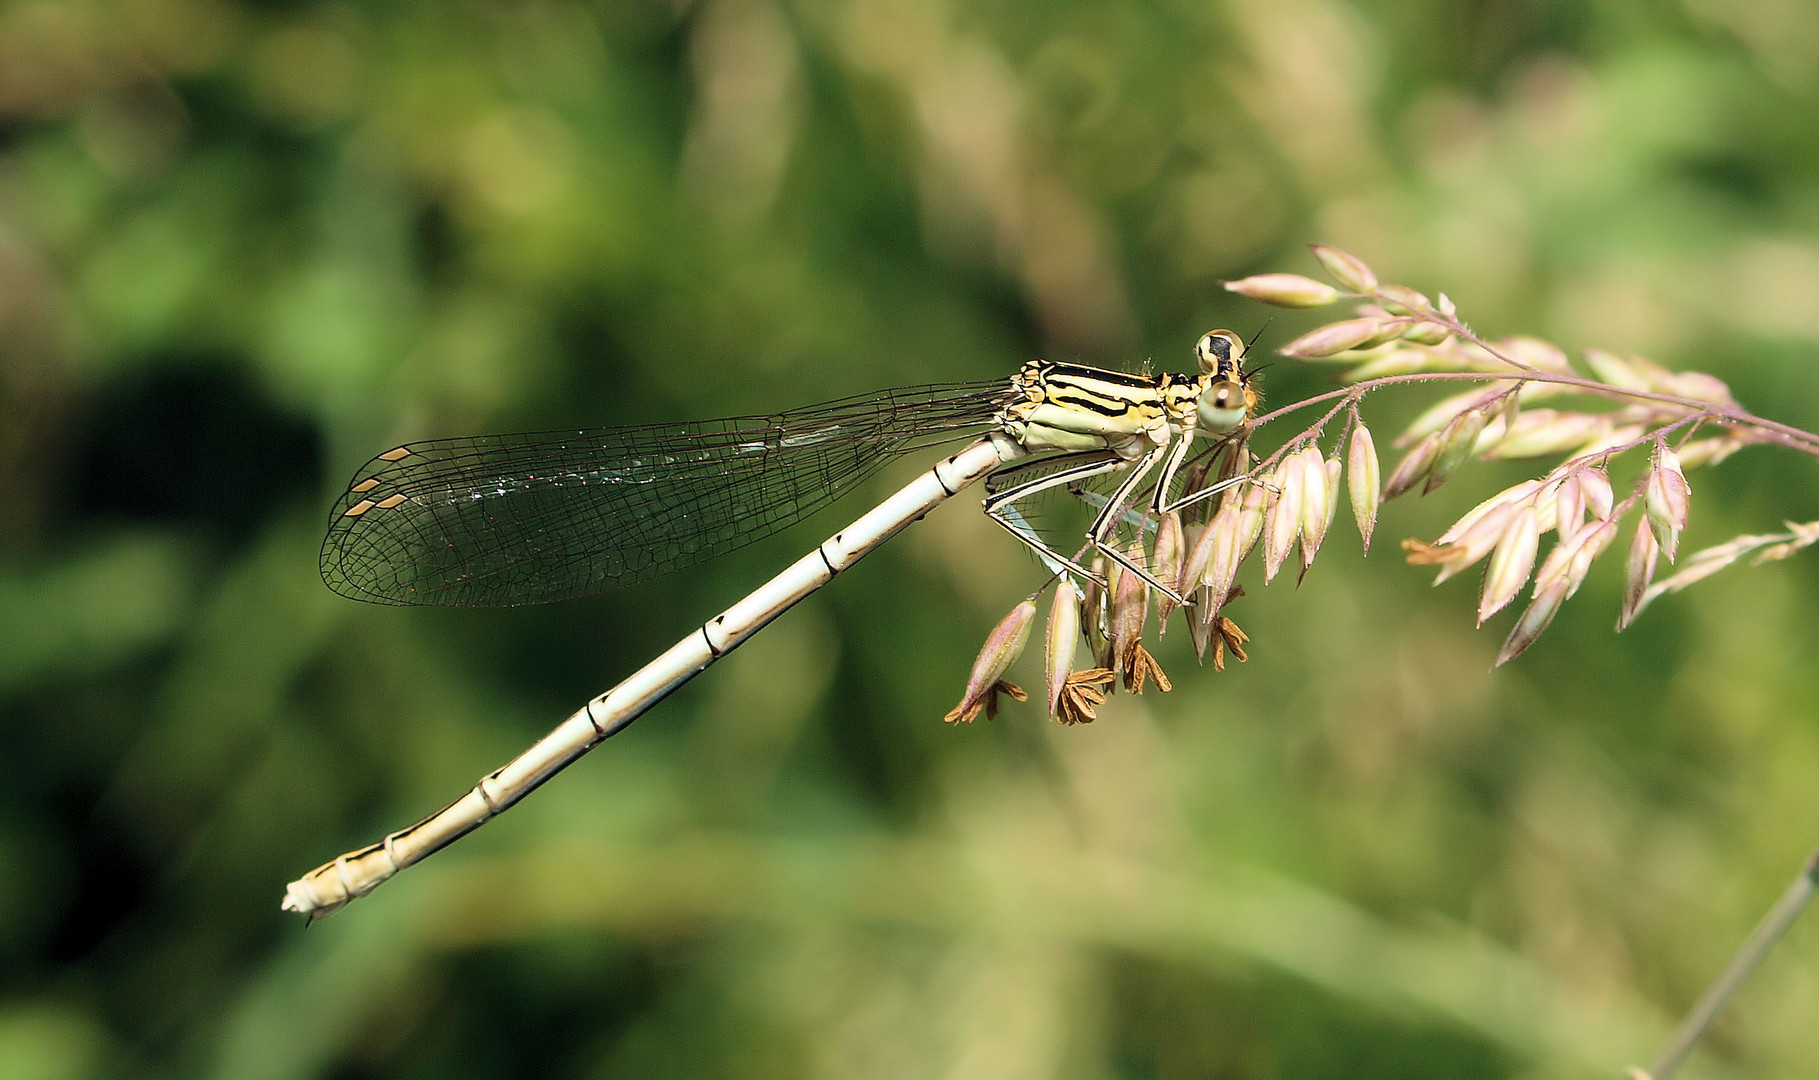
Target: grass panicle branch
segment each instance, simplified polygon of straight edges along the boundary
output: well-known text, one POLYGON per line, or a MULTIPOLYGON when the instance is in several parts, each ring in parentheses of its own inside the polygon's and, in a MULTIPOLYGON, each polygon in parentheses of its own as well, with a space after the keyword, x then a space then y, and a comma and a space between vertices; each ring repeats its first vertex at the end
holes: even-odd
MULTIPOLYGON (((1819 457, 1819 435, 1757 416, 1741 406, 1723 381, 1705 372, 1674 372, 1644 357, 1587 349, 1582 371, 1554 344, 1528 336, 1489 341, 1470 328, 1444 293, 1435 300, 1410 287, 1384 282, 1362 259, 1326 245, 1312 250, 1339 288, 1293 274, 1266 274, 1226 283, 1233 292, 1283 307, 1312 308, 1348 300, 1357 302, 1350 316, 1309 331, 1279 351, 1288 358, 1336 366, 1344 387, 1291 403, 1254 419, 1253 431, 1316 408, 1320 414, 1261 461, 1253 475, 1272 477, 1270 522, 1290 515, 1279 503, 1303 497, 1304 477, 1284 467, 1308 449, 1316 454, 1329 426, 1343 414, 1346 428, 1333 443, 1335 464, 1343 441, 1353 513, 1368 546, 1380 503, 1415 489, 1431 492, 1473 461, 1558 458, 1542 475, 1500 491, 1474 508, 1434 542, 1404 541, 1410 562, 1439 568, 1438 582, 1486 561, 1478 611, 1480 624, 1511 603, 1532 579, 1533 593, 1495 661, 1502 665, 1532 645, 1614 539, 1617 523, 1634 511, 1638 519, 1628 553, 1619 628, 1627 627, 1656 597, 1682 589, 1754 552, 1758 562, 1790 555, 1819 539, 1819 523, 1788 524, 1786 533, 1742 536, 1696 553, 1672 577, 1654 580, 1663 559, 1674 566, 1693 500, 1687 471, 1718 463, 1748 445, 1776 446, 1819 457), (1368 395, 1395 387, 1450 382, 1479 384, 1434 403, 1391 441, 1403 454, 1379 485, 1373 438, 1358 409, 1368 395), (1633 494, 1613 506, 1609 469, 1614 460, 1647 454, 1633 494), (1540 546, 1549 531, 1556 536, 1546 556, 1540 546)), ((1272 531, 1264 580, 1285 557, 1284 540, 1272 531)))

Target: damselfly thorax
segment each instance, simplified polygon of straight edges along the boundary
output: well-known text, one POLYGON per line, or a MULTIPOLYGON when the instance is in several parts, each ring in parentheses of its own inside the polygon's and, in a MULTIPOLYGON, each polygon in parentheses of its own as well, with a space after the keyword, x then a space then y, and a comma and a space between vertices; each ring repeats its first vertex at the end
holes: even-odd
POLYGON ((1014 503, 1055 487, 1074 487, 1096 476, 1128 469, 1128 476, 1103 507, 1087 534, 1089 545, 1177 602, 1186 602, 1169 583, 1161 582, 1110 539, 1131 499, 1160 464, 1150 505, 1155 516, 1187 508, 1223 490, 1217 483, 1172 499, 1175 481, 1197 434, 1225 438, 1243 427, 1257 398, 1242 364, 1246 344, 1229 330, 1216 330, 1202 336, 1196 347, 1200 375, 1135 375, 1040 360, 1027 363, 1011 381, 1018 398, 999 412, 997 438, 1009 440, 1024 454, 1056 453, 1068 459, 1028 480, 1005 482, 1030 467, 1015 463, 989 479, 984 511, 1053 566, 1090 577, 1094 575, 1046 542, 1014 509, 1014 503))
POLYGON ((323 577, 339 594, 376 603, 499 607, 589 595, 695 565, 773 533, 827 504, 898 456, 970 437, 990 439, 1007 462, 984 505, 987 513, 1053 566, 1087 576, 1091 573, 1031 529, 1015 505, 1038 492, 1120 472, 1127 474, 1085 540, 1171 597, 1177 594, 1109 542, 1116 523, 1145 483, 1154 483, 1150 510, 1167 513, 1209 496, 1214 489, 1169 495, 1196 437, 1225 437, 1242 428, 1256 399, 1243 365, 1245 343, 1229 330, 1214 330, 1197 343, 1198 375, 1138 375, 1040 360, 1030 362, 1007 381, 900 388, 770 415, 678 424, 432 440, 397 447, 373 458, 358 472, 334 511, 320 559, 323 577), (1035 475, 1024 470, 1031 456, 1057 466, 1035 475))

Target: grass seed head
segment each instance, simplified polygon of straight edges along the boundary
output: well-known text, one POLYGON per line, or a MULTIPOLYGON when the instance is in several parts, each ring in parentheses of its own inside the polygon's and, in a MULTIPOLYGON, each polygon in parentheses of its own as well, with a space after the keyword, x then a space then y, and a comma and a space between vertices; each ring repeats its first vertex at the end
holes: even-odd
POLYGON ((1378 278, 1369 266, 1355 256, 1343 250, 1329 245, 1313 244, 1310 249, 1323 266, 1342 287, 1361 294, 1370 294, 1377 288, 1378 278))
POLYGON ((1434 582, 1436 586, 1475 564, 1495 550, 1517 508, 1508 503, 1499 503, 1478 518, 1455 539, 1448 543, 1427 544, 1413 538, 1402 541, 1410 565, 1434 565, 1441 568, 1434 582))
MULTIPOLYGON (((1759 543, 1761 538, 1746 536, 1696 552, 1670 577, 1650 585, 1644 605, 1656 595, 1679 591, 1730 566, 1759 543)), ((1755 564, 1787 557, 1799 549, 1799 545, 1792 543, 1782 543, 1758 550, 1755 564)))
MULTIPOLYGON (((1159 580, 1172 586, 1179 580, 1183 563, 1186 557, 1183 522, 1179 512, 1171 511, 1162 515, 1158 524, 1153 549, 1153 572, 1159 580)), ((1175 601, 1164 595, 1158 597, 1158 636, 1165 630, 1167 620, 1177 605, 1175 601)))
POLYGON ((973 667, 963 698, 944 718, 950 723, 971 722, 983 708, 990 719, 996 714, 999 693, 1006 694, 1020 701, 1027 699, 1027 695, 1013 684, 1001 681, 1001 677, 1021 654, 1028 640, 1036 609, 1033 600, 1025 600, 1014 608, 990 633, 973 667))
POLYGON ((1451 330, 1441 323, 1429 320, 1423 320, 1412 323, 1402 335, 1405 340, 1418 344, 1433 346, 1444 344, 1451 334, 1451 330))
POLYGON ((1514 599, 1527 583, 1535 561, 1541 527, 1537 509, 1532 504, 1523 506, 1512 514, 1499 539, 1488 564, 1478 610, 1479 625, 1514 599))
POLYGON ((1285 273, 1270 273, 1222 283, 1228 291, 1277 306, 1291 308, 1311 308, 1330 304, 1340 299, 1340 293, 1329 285, 1300 275, 1285 273))
POLYGON ((1422 412, 1405 428, 1397 441, 1398 445, 1404 445, 1416 439, 1441 430, 1469 409, 1483 405, 1486 398, 1485 390, 1480 386, 1455 394, 1442 399, 1422 412))
POLYGON ((1495 343, 1497 350, 1521 366, 1553 374, 1573 374, 1570 361, 1565 352, 1551 342, 1527 336, 1514 336, 1495 343))
POLYGON ((1337 497, 1343 471, 1343 466, 1336 453, 1334 456, 1324 459, 1321 466, 1324 471, 1327 504, 1323 532, 1330 528, 1338 502, 1337 497))
POLYGON ((1390 376, 1413 374, 1436 369, 1433 360, 1433 354, 1428 350, 1404 347, 1383 351, 1372 355, 1358 363, 1341 377, 1343 382, 1354 383, 1390 376))
POLYGON ((1390 283, 1378 285, 1373 294, 1388 313, 1399 316, 1419 316, 1433 311, 1431 303, 1426 296, 1417 290, 1404 285, 1390 283))
POLYGON ((1264 531, 1265 583, 1274 579, 1293 548, 1301 527, 1301 512, 1306 486, 1302 459, 1297 453, 1285 457, 1273 473, 1272 482, 1277 491, 1265 517, 1264 531))
POLYGON ((1619 631, 1628 627, 1641 612, 1648 599, 1645 595, 1655 572, 1659 550, 1650 524, 1645 515, 1638 519, 1626 563, 1623 598, 1617 627, 1619 631))
POLYGON ((1085 585, 1083 607, 1083 632, 1098 667, 1109 667, 1110 649, 1107 590, 1099 582, 1109 581, 1108 559, 1098 554, 1090 566, 1091 573, 1085 585))
POLYGON ((1382 485, 1379 462, 1372 435, 1367 427, 1360 421, 1351 434, 1347 464, 1348 492, 1354 516, 1362 538, 1364 551, 1368 553, 1371 537, 1382 498, 1382 485))
POLYGON ((1081 605, 1080 595, 1071 578, 1064 575, 1056 587, 1047 624, 1045 645, 1047 702, 1050 715, 1058 717, 1062 690, 1070 673, 1080 634, 1081 605))
POLYGON ((1717 405, 1735 407, 1737 403, 1728 385, 1716 377, 1703 372, 1690 371, 1673 373, 1670 378, 1668 392, 1678 396, 1717 405))
POLYGON ((1326 359, 1352 350, 1367 348, 1392 339, 1401 333, 1400 324, 1380 318, 1365 317, 1331 323, 1304 334, 1278 350, 1282 355, 1297 359, 1326 359))
POLYGON ((1733 437, 1721 436, 1696 440, 1682 444, 1678 453, 1683 469, 1701 468, 1721 462, 1749 443, 1733 437))
POLYGON ((1483 456, 1487 459, 1510 460, 1529 458, 1563 452, 1604 437, 1614 429, 1614 423, 1609 415, 1557 411, 1540 407, 1522 412, 1494 446, 1488 446, 1483 456))
POLYGON ((1557 580, 1565 580, 1568 584, 1568 596, 1572 595, 1584 580, 1593 561, 1611 545, 1616 536, 1618 523, 1610 519, 1605 519, 1581 529, 1571 537, 1560 540, 1549 553, 1536 573, 1534 595, 1537 597, 1557 580))
POLYGON ((1297 455, 1301 460, 1303 495, 1299 528, 1302 572, 1310 567, 1323 541, 1331 516, 1333 487, 1326 465, 1326 460, 1317 446, 1310 444, 1297 455))
POLYGON ((1247 557, 1257 544, 1262 534, 1271 492, 1260 484, 1252 484, 1247 487, 1241 506, 1236 534, 1239 541, 1240 559, 1247 557))
POLYGON ((1604 519, 1610 516, 1614 507, 1614 494, 1608 474, 1603 468, 1590 467, 1581 470, 1577 473, 1580 490, 1584 497, 1585 504, 1592 517, 1596 519, 1604 519))
POLYGON ((1193 538, 1174 584, 1176 591, 1185 597, 1200 585, 1209 563, 1217 537, 1216 529, 1224 529, 1229 532, 1236 528, 1239 512, 1239 503, 1224 502, 1206 526, 1197 530, 1190 528, 1188 534, 1193 538))
POLYGON ((1464 514, 1434 542, 1440 546, 1454 543, 1478 522, 1484 516, 1500 506, 1516 505, 1530 499, 1542 487, 1541 480, 1530 479, 1522 481, 1491 496, 1475 506, 1464 514))
POLYGON ((1648 392, 1654 389, 1650 378, 1628 359, 1602 349, 1588 348, 1584 353, 1587 364, 1599 380, 1621 389, 1648 392))
POLYGON ((1556 487, 1555 498, 1555 527, 1561 542, 1569 541, 1585 523, 1586 501, 1580 472, 1569 473, 1556 487))
POLYGON ((1431 492, 1445 482, 1462 465, 1471 458, 1488 419, 1483 409, 1472 409, 1454 418, 1439 434, 1439 445, 1432 468, 1428 472, 1423 488, 1423 494, 1431 492))
POLYGON ((1535 642, 1548 626, 1570 593, 1564 581, 1557 581, 1539 595, 1525 608, 1500 649, 1493 666, 1500 666, 1517 657, 1535 642))
POLYGON ((1671 563, 1676 558, 1679 537, 1687 522, 1690 505, 1690 490, 1677 457, 1664 441, 1658 439, 1645 493, 1646 518, 1658 545, 1671 563))
MULTIPOLYGON (((1132 650, 1140 640, 1144 625, 1147 619, 1150 589, 1145 581, 1135 573, 1126 571, 1114 577, 1111 610, 1111 668, 1116 671, 1126 671, 1132 650)), ((1130 552, 1134 559, 1141 555, 1140 549, 1130 552)))
POLYGON ((1439 432, 1421 439, 1405 453, 1383 485, 1381 500, 1387 501, 1409 490, 1426 479, 1434 463, 1440 447, 1439 432))

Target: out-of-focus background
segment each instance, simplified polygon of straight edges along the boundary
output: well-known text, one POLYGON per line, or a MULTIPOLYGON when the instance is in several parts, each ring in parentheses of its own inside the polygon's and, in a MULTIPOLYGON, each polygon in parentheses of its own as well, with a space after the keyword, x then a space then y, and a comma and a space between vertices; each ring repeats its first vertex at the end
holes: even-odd
MULTIPOLYGON (((1306 582, 1259 586, 1233 611, 1255 639, 1248 665, 1198 669, 1179 626, 1157 648, 1175 691, 1114 699, 1091 727, 1061 730, 1031 704, 969 727, 942 724, 987 630, 1043 573, 964 500, 935 513, 501 820, 312 929, 277 909, 286 880, 417 819, 857 512, 861 499, 698 571, 577 603, 496 611, 387 610, 338 599, 316 577, 327 506, 359 461, 412 437, 757 413, 897 384, 1000 377, 1031 356, 1181 371, 1195 335, 1222 324, 1278 345, 1313 323, 1224 294, 1219 281, 1265 270, 1315 271, 1305 242, 1342 244, 1393 280, 1452 295, 1473 324, 1713 371, 1767 417, 1819 426, 1819 8, 1793 0, 1063 2, 977 5, 910 0, 750 0, 349 4, 73 0, 0 4, 0 1077, 755 1077, 1602 1078, 1646 1059, 1819 840, 1813 559, 1727 571, 1613 634, 1619 573, 1604 566, 1534 651, 1490 672, 1509 614, 1475 632, 1471 576, 1436 590, 1396 550, 1525 472, 1475 467, 1429 498, 1390 504, 1368 561, 1344 512, 1306 582)), ((1722 1020, 1688 1076, 1775 1078, 1819 1075, 1819 926, 1797 929, 1722 1020)), ((1759 449, 1694 475, 1692 547, 1819 516, 1813 462, 1759 449)), ((1261 378, 1274 404, 1321 390, 1326 374, 1279 362, 1261 378)), ((1430 397, 1372 399, 1381 440, 1430 397)))

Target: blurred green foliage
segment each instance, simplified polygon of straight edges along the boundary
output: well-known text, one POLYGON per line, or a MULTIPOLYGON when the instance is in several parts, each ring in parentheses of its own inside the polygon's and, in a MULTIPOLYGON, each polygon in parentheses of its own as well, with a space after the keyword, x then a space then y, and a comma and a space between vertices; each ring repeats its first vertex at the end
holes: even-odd
MULTIPOLYGON (((1432 498, 1391 505, 1368 564, 1342 525, 1304 585, 1255 588, 1237 612, 1256 640, 1250 664, 1196 672, 1179 630, 1163 640, 1175 692, 1114 701, 1091 728, 1060 730, 1031 706, 965 729, 942 725, 985 630, 1041 576, 1029 558, 963 505, 942 509, 501 821, 308 933, 277 910, 285 880, 430 811, 854 512, 852 505, 681 579, 542 610, 401 612, 343 602, 315 580, 324 506, 358 461, 407 437, 758 412, 896 384, 998 376, 1032 355, 1180 369, 1205 328, 1259 329, 1270 313, 1222 293, 1217 281, 1265 269, 1312 270, 1302 242, 1340 243, 1395 280, 1452 295, 1479 329, 1631 351, 1721 375, 1763 416, 1819 425, 1819 9, 1786 0, 1067 2, 969 5, 909 0, 706 0, 352 5, 202 0, 12 0, 0 5, 0 817, 0 1077, 484 1076, 1518 1078, 1605 1076, 1646 1059, 1819 838, 1812 560, 1731 573, 1660 604, 1617 638, 1615 574, 1598 575, 1533 652, 1489 674, 1505 622, 1474 634, 1468 582, 1431 592, 1393 549, 1522 474, 1471 470, 1432 498)), ((1690 1077, 1819 1075, 1819 930, 1803 925, 1725 1015, 1690 1077)), ((1694 477, 1694 545, 1815 515, 1811 464, 1758 450, 1694 477)), ((1278 403, 1320 388, 1319 375, 1279 363, 1263 379, 1278 403)), ((1381 433, 1423 400, 1372 400, 1381 433)))

